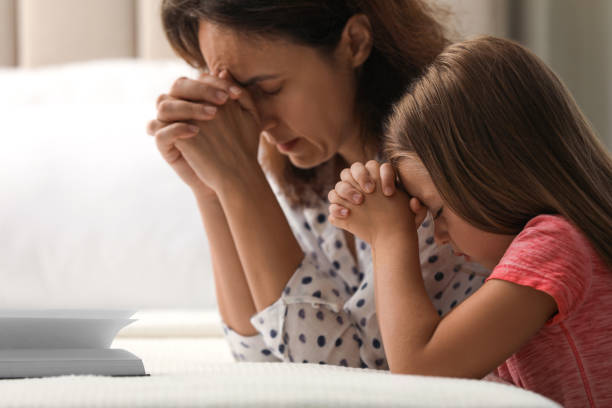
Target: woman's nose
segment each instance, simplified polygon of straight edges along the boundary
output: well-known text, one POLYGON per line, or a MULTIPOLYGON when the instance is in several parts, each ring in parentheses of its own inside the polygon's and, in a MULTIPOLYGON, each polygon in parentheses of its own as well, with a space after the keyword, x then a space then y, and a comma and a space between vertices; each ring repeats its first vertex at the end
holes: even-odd
POLYGON ((270 130, 277 126, 278 122, 276 116, 272 110, 267 105, 260 103, 256 103, 257 107, 258 113, 260 119, 261 127, 262 132, 270 130))
POLYGON ((277 126, 277 121, 272 119, 264 118, 262 118, 261 121, 261 131, 264 132, 271 130, 277 126))

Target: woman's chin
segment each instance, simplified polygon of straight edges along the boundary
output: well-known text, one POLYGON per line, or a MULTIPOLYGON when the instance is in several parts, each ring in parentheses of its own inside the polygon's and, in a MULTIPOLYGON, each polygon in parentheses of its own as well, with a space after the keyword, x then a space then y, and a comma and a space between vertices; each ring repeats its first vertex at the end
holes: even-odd
POLYGON ((326 152, 320 151, 314 150, 316 151, 309 150, 311 151, 301 151, 290 154, 287 155, 290 162, 294 166, 300 169, 305 170, 311 169, 320 165, 330 160, 334 157, 334 154, 329 154, 326 152))
POLYGON ((314 158, 295 155, 288 155, 289 160, 293 166, 303 170, 307 170, 316 167, 323 162, 319 160, 314 160, 314 158))

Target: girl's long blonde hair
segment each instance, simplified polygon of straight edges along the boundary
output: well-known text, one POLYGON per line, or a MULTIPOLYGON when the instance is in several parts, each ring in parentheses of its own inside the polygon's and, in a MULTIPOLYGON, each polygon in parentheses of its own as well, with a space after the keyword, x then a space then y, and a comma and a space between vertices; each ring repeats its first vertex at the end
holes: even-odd
POLYGON ((439 55, 396 106, 387 126, 385 152, 395 166, 402 158, 417 154, 429 173, 443 200, 460 216, 479 229, 501 234, 517 234, 529 220, 540 214, 558 214, 565 217, 584 233, 608 265, 612 265, 612 160, 600 142, 569 92, 555 74, 535 55, 520 45, 507 40, 490 37, 482 37, 449 46, 439 55))

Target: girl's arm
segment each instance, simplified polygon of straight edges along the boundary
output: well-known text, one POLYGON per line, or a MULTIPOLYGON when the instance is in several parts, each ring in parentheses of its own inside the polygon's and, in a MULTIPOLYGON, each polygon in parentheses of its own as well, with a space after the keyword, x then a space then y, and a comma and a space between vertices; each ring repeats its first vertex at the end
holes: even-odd
POLYGON ((378 187, 358 206, 342 198, 337 190, 358 187, 356 182, 348 186, 337 185, 330 195, 330 221, 371 243, 375 274, 375 294, 378 318, 384 345, 391 371, 397 373, 482 378, 512 354, 542 327, 557 310, 556 302, 546 293, 527 287, 500 280, 489 281, 473 295, 443 318, 439 316, 425 290, 420 267, 415 215, 410 210, 410 198, 401 191, 390 197, 385 197, 380 190, 378 163, 367 162, 368 168, 378 187), (340 206, 349 210, 349 217, 338 217, 340 206))
POLYGON ((537 332, 556 311, 556 303, 550 295, 531 288, 499 280, 488 281, 473 295, 443 318, 439 317, 425 291, 420 273, 416 241, 410 236, 389 235, 388 239, 383 238, 372 244, 374 258, 376 302, 382 336, 390 368, 393 373, 403 373, 471 378, 482 378, 514 353, 537 332))

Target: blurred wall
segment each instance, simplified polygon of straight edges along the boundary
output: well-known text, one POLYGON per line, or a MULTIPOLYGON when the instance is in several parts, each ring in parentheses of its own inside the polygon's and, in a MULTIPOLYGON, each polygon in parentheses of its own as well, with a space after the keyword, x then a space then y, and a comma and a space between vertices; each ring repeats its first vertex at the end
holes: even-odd
POLYGON ((15 0, 0 0, 0 66, 7 65, 12 66, 16 64, 17 57, 16 50, 16 17, 15 0))
POLYGON ((517 39, 526 45, 547 62, 570 89, 578 103, 609 150, 612 151, 612 0, 512 0, 517 10, 514 26, 517 39))
POLYGON ((176 58, 163 33, 159 12, 160 0, 0 0, 0 66, 37 67, 47 65, 96 59, 135 57, 149 59, 176 58))
POLYGON ((510 21, 509 16, 511 4, 509 0, 438 0, 439 4, 451 12, 451 18, 449 22, 451 28, 455 30, 460 37, 467 37, 482 34, 486 34, 501 37, 508 37, 510 32, 510 21))
POLYGON ((486 34, 514 39, 528 47, 544 60, 561 78, 571 91, 580 107, 592 124, 598 135, 610 151, 612 151, 612 0, 438 0, 440 4, 449 8, 454 14, 456 31, 463 36, 486 34))
MULTIPOLYGON (((454 13, 454 27, 461 36, 488 34, 510 38, 520 41, 541 56, 561 77, 573 93, 579 104, 608 148, 612 149, 612 26, 612 0, 436 0, 454 13)), ((175 58, 164 36, 159 16, 160 0, 0 0, 0 65, 31 67, 90 59, 135 57, 148 59, 175 58)))

